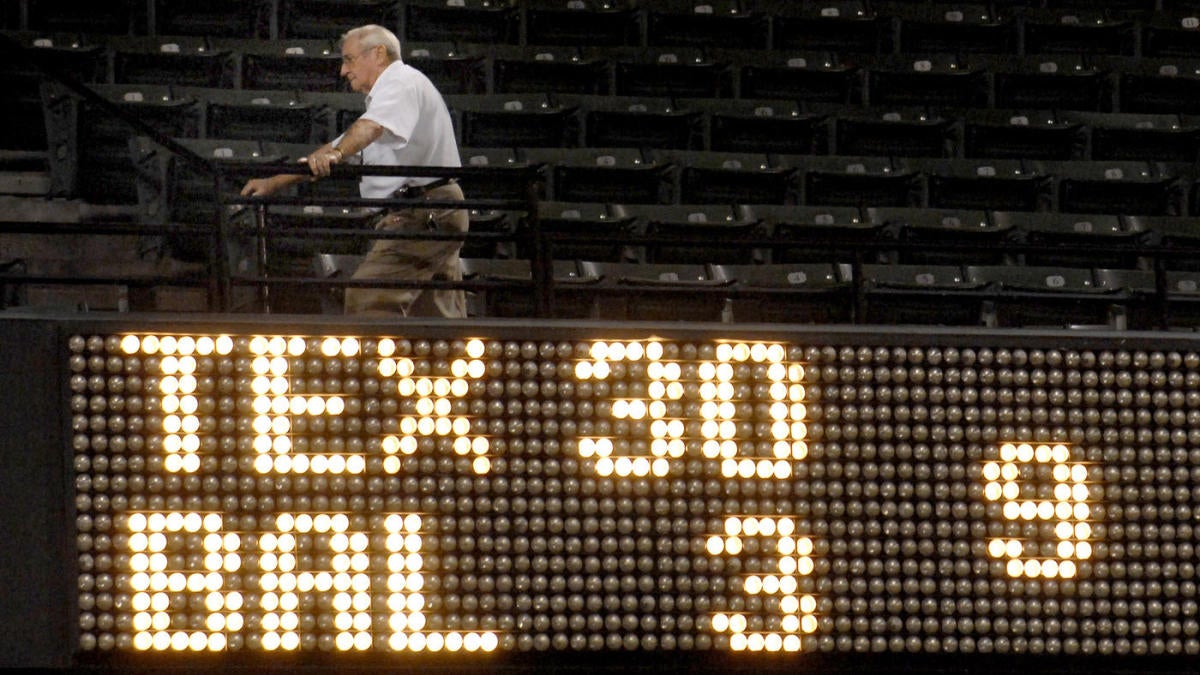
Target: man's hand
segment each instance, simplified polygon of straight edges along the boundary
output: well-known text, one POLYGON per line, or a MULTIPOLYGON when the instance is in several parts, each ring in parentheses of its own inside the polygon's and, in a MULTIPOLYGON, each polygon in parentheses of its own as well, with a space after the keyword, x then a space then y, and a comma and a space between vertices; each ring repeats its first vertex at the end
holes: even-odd
POLYGON ((275 192, 279 187, 273 178, 255 178, 247 181, 240 192, 241 196, 267 196, 275 192))
POLYGON ((319 177, 325 177, 329 175, 331 165, 339 163, 342 159, 342 154, 339 150, 322 147, 299 161, 307 163, 313 175, 319 177))

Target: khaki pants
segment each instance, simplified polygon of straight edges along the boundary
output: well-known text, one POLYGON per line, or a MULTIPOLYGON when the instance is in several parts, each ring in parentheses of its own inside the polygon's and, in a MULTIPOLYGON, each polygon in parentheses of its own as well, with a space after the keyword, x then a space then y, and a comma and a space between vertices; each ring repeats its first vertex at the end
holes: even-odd
MULTIPOLYGON (((363 262, 353 275, 353 279, 388 279, 425 281, 434 279, 460 281, 462 277, 459 256, 463 241, 386 239, 375 241, 363 262)), ((370 288, 348 288, 345 293, 345 313, 352 314, 461 318, 466 316, 465 292, 459 289, 370 288)), ((379 231, 430 234, 434 233, 447 234, 465 233, 468 229, 469 218, 466 210, 413 208, 386 212, 375 227, 379 231)), ((461 189, 457 184, 448 184, 425 192, 422 199, 443 201, 464 199, 461 189)))

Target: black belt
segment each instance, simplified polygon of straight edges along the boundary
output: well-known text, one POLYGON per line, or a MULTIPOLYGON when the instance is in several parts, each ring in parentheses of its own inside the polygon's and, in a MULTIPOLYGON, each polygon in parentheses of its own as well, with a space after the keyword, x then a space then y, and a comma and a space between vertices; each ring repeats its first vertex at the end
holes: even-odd
POLYGON ((456 179, 452 178, 441 178, 426 184, 420 185, 411 185, 403 186, 395 191, 392 195, 396 198, 418 198, 430 191, 437 188, 456 183, 456 179))

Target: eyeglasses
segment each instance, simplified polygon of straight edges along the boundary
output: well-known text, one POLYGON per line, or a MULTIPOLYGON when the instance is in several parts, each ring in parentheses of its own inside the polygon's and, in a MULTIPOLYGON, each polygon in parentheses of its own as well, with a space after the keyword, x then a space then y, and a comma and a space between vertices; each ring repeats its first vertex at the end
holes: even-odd
POLYGON ((346 54, 342 56, 342 63, 347 66, 351 65, 364 54, 376 48, 374 47, 368 47, 360 50, 355 54, 346 54))

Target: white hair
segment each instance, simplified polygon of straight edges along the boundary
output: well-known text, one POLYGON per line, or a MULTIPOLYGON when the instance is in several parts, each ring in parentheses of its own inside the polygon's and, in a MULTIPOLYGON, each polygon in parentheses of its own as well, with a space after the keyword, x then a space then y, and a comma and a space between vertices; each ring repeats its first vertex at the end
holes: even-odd
POLYGON ((383 45, 390 60, 395 61, 401 60, 402 55, 400 42, 398 38, 393 32, 382 26, 373 24, 369 24, 352 29, 343 34, 341 38, 342 42, 352 39, 356 39, 363 50, 383 45))

